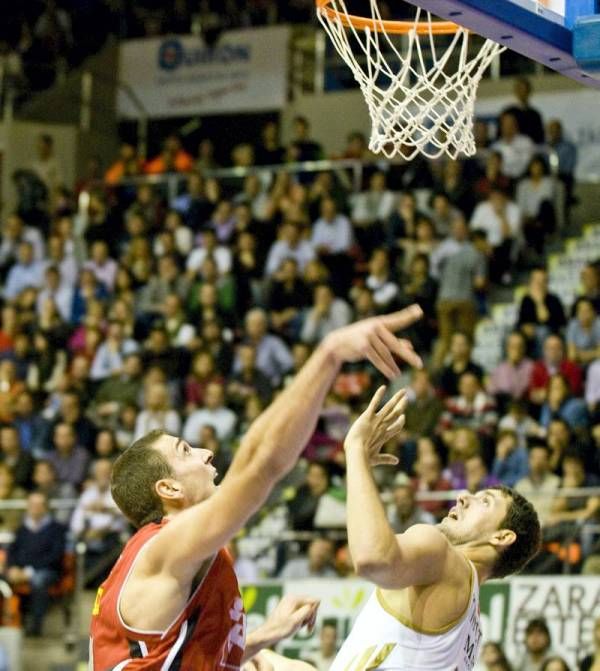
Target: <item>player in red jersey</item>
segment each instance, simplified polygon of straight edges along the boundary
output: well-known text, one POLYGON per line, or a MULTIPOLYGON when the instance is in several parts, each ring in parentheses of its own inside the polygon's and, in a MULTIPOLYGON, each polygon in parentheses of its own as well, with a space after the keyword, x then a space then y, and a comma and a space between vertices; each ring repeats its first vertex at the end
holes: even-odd
POLYGON ((393 334, 423 316, 418 305, 390 315, 368 319, 334 331, 325 338, 289 386, 253 423, 241 443, 220 488, 213 484, 217 471, 211 464, 212 452, 192 448, 183 440, 156 430, 137 441, 115 461, 112 479, 112 494, 118 506, 139 530, 129 541, 112 571, 98 591, 91 624, 90 667, 92 671, 126 670, 189 671, 235 670, 259 652, 314 621, 318 603, 311 599, 283 600, 270 619, 246 638, 245 616, 231 559, 223 547, 261 506, 277 481, 290 471, 313 432, 326 395, 342 364, 367 359, 389 378, 399 375, 396 357, 420 368, 422 364, 409 341, 397 339, 393 334))

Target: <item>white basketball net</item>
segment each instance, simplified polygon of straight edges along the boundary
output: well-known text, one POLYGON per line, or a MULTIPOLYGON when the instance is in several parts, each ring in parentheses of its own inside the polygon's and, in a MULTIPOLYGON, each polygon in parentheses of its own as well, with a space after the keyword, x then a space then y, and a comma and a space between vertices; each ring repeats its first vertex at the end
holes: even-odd
MULTIPOLYGON (((369 145, 370 150, 390 158, 400 154, 408 160, 420 153, 434 159, 445 153, 454 160, 461 153, 471 157, 476 151, 473 129, 474 104, 479 81, 491 62, 503 51, 504 47, 487 39, 476 56, 468 58, 469 30, 459 27, 437 54, 431 15, 417 8, 413 26, 405 38, 405 53, 401 53, 392 40, 394 36, 386 34, 376 0, 370 0, 372 18, 379 30, 367 28, 361 29, 344 25, 338 16, 333 16, 323 8, 317 10, 319 19, 341 57, 352 70, 366 100, 373 125, 369 145), (417 26, 423 23, 422 16, 426 16, 428 30, 420 36, 417 32, 417 26), (456 58, 451 59, 455 50, 459 50, 456 58)), ((328 7, 339 15, 349 16, 344 0, 332 0, 328 7)))

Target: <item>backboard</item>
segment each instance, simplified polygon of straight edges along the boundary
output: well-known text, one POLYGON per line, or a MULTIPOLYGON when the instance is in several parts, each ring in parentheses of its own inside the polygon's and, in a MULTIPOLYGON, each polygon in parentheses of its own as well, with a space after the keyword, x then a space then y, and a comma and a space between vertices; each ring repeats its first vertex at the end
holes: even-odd
POLYGON ((545 65, 588 86, 600 88, 600 0, 405 0, 411 4, 418 6, 443 19, 452 21, 545 65))

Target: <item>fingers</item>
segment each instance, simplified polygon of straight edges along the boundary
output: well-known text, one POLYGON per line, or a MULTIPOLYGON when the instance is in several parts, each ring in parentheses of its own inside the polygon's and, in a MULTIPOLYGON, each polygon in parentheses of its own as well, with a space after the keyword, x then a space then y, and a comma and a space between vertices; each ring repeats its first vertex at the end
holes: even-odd
POLYGON ((373 396, 370 402, 366 412, 371 415, 374 415, 380 405, 386 391, 386 386, 382 385, 377 390, 373 396))
POLYGON ((378 466, 380 465, 395 466, 399 464, 399 459, 395 455, 383 453, 377 456, 373 465, 378 466))
POLYGON ((392 379, 396 377, 397 366, 392 367, 384 360, 375 347, 371 344, 365 349, 365 355, 370 362, 383 374, 389 379, 392 379))
POLYGON ((395 393, 390 399, 381 409, 378 414, 383 419, 393 421, 397 417, 404 412, 406 405, 406 389, 402 388, 395 393))
POLYGON ((393 332, 406 328, 423 317, 423 311, 419 305, 414 304, 406 308, 397 312, 382 316, 380 320, 386 327, 389 330, 393 332))
POLYGON ((377 330, 377 334, 388 349, 399 358, 405 361, 414 368, 423 368, 423 363, 421 357, 416 353, 412 344, 409 340, 396 338, 390 330, 382 324, 377 330))
MULTIPOLYGON (((371 340, 371 345, 377 352, 385 363, 389 370, 392 371, 392 377, 395 378, 400 375, 400 370, 387 344, 381 337, 377 331, 375 335, 371 340)), ((385 328, 381 327, 378 331, 382 333, 386 332, 385 328)))

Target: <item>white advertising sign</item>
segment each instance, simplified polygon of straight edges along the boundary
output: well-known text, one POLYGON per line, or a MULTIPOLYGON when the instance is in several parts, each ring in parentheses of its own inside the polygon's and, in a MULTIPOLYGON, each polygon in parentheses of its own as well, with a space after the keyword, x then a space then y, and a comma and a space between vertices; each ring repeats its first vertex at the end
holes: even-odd
POLYGON ((201 114, 232 113, 274 110, 282 107, 286 101, 289 28, 280 26, 224 32, 214 47, 208 46, 197 36, 172 36, 124 41, 120 49, 119 79, 126 86, 119 91, 118 112, 121 117, 136 118, 140 116, 140 104, 150 118, 155 118, 201 114), (127 93, 126 88, 130 89, 139 105, 127 93))

